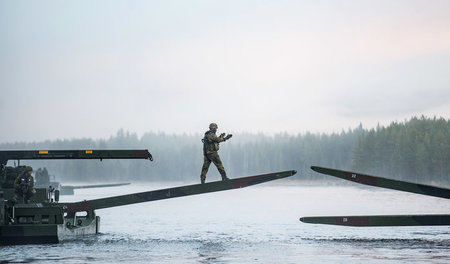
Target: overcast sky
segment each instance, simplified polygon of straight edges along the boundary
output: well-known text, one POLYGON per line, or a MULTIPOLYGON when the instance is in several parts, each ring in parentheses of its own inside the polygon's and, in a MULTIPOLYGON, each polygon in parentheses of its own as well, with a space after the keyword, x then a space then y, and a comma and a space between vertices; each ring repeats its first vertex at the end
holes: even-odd
POLYGON ((367 128, 420 115, 450 118, 450 1, 379 1, 130 1, 0 1, 0 142, 25 141, 86 137, 105 138, 115 134, 121 128, 140 135, 148 131, 175 133, 203 133, 210 122, 218 122, 220 132, 253 132, 276 133, 331 132, 356 127, 360 123, 367 128))

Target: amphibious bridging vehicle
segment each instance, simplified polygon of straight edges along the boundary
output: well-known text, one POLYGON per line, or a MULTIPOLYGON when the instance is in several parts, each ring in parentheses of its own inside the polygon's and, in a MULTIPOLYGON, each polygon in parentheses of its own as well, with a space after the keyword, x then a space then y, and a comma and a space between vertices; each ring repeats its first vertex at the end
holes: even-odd
MULTIPOLYGON (((300 221, 307 223, 352 226, 357 226, 361 227, 370 226, 423 226, 450 225, 450 214, 428 214, 424 215, 380 215, 358 216, 324 216, 302 217, 300 221)), ((311 169, 320 173, 326 174, 346 180, 362 184, 367 185, 419 194, 447 199, 450 199, 450 189, 415 183, 362 174, 354 172, 345 171, 327 168, 312 166, 311 169)))
POLYGON ((146 150, 40 150, 32 150, 30 151, 0 151, 0 162, 1 166, 0 179, 1 186, 0 193, 0 244, 56 243, 62 240, 73 239, 79 236, 98 233, 100 229, 100 217, 96 215, 95 209, 99 209, 178 197, 241 188, 291 176, 295 174, 294 170, 266 174, 221 181, 183 186, 151 191, 71 203, 59 203, 59 191, 51 188, 35 188, 36 192, 31 198, 30 202, 15 201, 13 183, 18 174, 22 171, 24 166, 14 167, 6 166, 8 160, 39 159, 141 159, 153 160, 151 154, 146 150))

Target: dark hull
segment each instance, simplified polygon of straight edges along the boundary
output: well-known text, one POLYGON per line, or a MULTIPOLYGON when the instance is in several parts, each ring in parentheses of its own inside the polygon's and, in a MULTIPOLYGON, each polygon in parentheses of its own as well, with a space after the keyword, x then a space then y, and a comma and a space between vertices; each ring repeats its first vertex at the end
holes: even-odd
POLYGON ((0 226, 0 245, 12 245, 35 244, 49 244, 58 243, 61 241, 70 240, 79 237, 99 233, 100 218, 96 217, 86 225, 74 227, 69 225, 69 227, 64 224, 34 225, 16 225, 0 226))
POLYGON ((377 226, 443 226, 450 225, 450 215, 446 214, 440 215, 383 215, 361 216, 332 216, 310 217, 303 217, 299 220, 306 223, 319 224, 335 225, 350 226, 360 227, 377 226))
POLYGON ((26 225, 13 225, 9 226, 0 226, 0 245, 6 245, 29 244, 39 244, 58 243, 57 225, 42 225, 38 226, 26 225))

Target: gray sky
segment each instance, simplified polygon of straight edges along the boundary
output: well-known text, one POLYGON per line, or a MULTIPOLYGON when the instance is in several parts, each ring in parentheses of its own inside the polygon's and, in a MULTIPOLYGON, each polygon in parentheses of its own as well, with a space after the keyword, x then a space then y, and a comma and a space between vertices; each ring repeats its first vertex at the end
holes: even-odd
POLYGON ((163 131, 171 133, 203 133, 210 122, 217 122, 220 130, 235 132, 331 132, 356 127, 361 121, 364 127, 404 120, 416 114, 450 118, 450 1, 245 1, 0 1, 0 115, 1 119, 0 142, 88 137, 103 138, 113 135, 121 128, 140 134, 149 131, 163 131))

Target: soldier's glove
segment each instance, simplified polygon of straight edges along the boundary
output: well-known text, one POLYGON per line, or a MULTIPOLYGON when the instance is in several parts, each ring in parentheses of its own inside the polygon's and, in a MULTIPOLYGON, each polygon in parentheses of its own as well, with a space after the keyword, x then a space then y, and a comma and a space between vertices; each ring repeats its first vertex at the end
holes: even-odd
POLYGON ((225 138, 227 140, 231 138, 232 136, 232 134, 228 134, 225 138))
POLYGON ((222 133, 220 136, 220 138, 223 138, 225 135, 225 133, 222 133))

